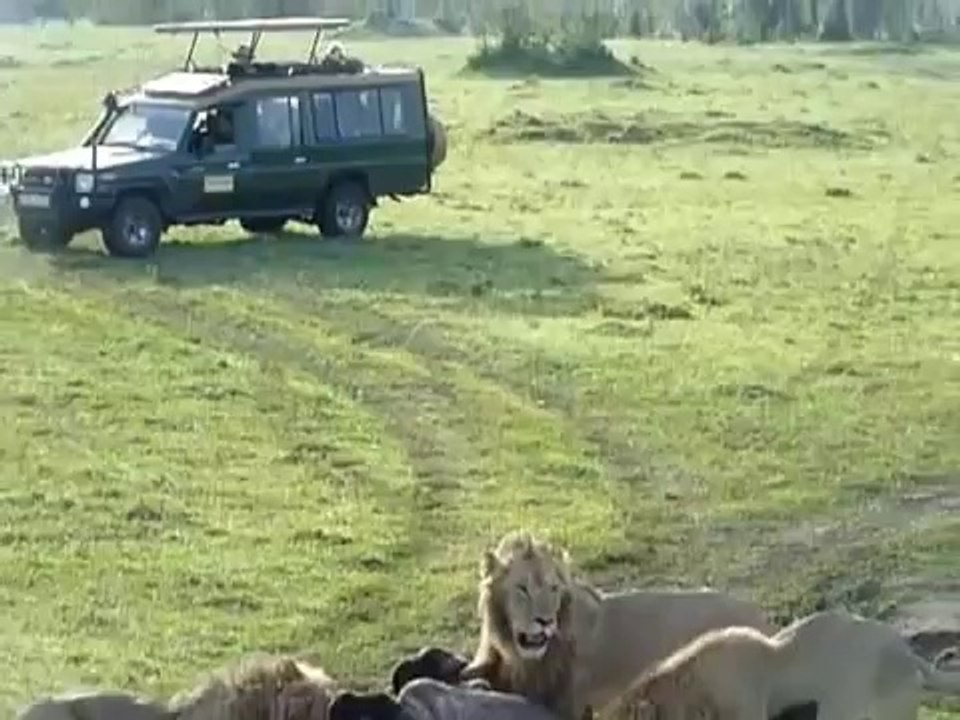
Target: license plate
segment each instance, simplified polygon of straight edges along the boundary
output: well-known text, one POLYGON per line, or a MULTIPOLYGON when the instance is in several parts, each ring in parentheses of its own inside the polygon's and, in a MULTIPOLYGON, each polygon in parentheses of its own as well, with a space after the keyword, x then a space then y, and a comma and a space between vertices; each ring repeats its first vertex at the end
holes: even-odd
POLYGON ((21 193, 18 198, 18 203, 20 207, 35 208, 49 208, 50 204, 50 199, 49 195, 34 193, 21 193))

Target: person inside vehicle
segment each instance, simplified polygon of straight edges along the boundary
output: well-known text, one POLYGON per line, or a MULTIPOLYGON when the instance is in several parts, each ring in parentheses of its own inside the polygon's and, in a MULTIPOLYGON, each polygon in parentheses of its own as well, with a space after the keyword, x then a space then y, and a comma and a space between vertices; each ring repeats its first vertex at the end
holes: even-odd
POLYGON ((235 145, 234 125, 231 110, 224 108, 210 108, 200 122, 195 133, 195 143, 203 155, 233 149, 235 145))

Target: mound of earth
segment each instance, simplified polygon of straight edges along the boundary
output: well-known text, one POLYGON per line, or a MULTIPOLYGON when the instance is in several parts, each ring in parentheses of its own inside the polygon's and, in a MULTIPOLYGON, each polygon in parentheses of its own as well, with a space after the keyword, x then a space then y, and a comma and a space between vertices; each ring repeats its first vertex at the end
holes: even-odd
POLYGON ((511 114, 495 122, 487 131, 491 137, 502 142, 624 143, 631 144, 674 143, 712 143, 757 146, 768 148, 823 148, 871 150, 886 139, 880 132, 850 132, 833 128, 823 124, 777 119, 767 121, 745 120, 708 114, 700 118, 680 119, 660 114, 637 113, 616 117, 600 112, 538 116, 515 109, 511 114))

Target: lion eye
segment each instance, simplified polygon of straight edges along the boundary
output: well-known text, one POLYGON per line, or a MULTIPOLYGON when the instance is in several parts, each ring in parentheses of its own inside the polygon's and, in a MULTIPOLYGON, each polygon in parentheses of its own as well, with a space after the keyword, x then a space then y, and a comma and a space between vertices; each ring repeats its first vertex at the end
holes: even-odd
POLYGON ((520 593, 521 594, 527 596, 530 594, 528 589, 527 586, 523 585, 518 585, 517 588, 520 593))

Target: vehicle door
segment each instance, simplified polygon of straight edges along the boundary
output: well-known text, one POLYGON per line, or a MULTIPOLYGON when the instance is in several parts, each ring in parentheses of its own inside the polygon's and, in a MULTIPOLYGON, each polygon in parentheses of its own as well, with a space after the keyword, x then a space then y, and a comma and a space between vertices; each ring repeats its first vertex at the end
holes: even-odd
POLYGON ((419 82, 406 81, 401 83, 385 85, 380 88, 380 104, 383 132, 381 148, 382 157, 389 160, 381 163, 377 183, 384 192, 415 192, 429 183, 429 149, 427 141, 426 116, 423 91, 419 82))
POLYGON ((304 212, 311 212, 314 208, 317 189, 311 181, 311 170, 304 144, 304 99, 299 91, 289 91, 284 93, 264 94, 251 99, 254 135, 252 140, 250 157, 251 181, 256 187, 262 211, 280 215, 294 215, 304 212))
POLYGON ((261 201, 253 184, 250 147, 251 127, 249 106, 242 102, 205 108, 199 112, 187 143, 186 152, 182 154, 183 161, 175 168, 174 204, 178 218, 196 220, 235 217, 247 210, 256 208, 261 201))
POLYGON ((333 172, 344 169, 360 169, 374 183, 380 172, 380 163, 384 162, 389 165, 393 160, 381 153, 383 132, 379 94, 376 87, 347 87, 345 88, 314 90, 309 95, 310 119, 305 134, 313 187, 323 187, 333 172))

